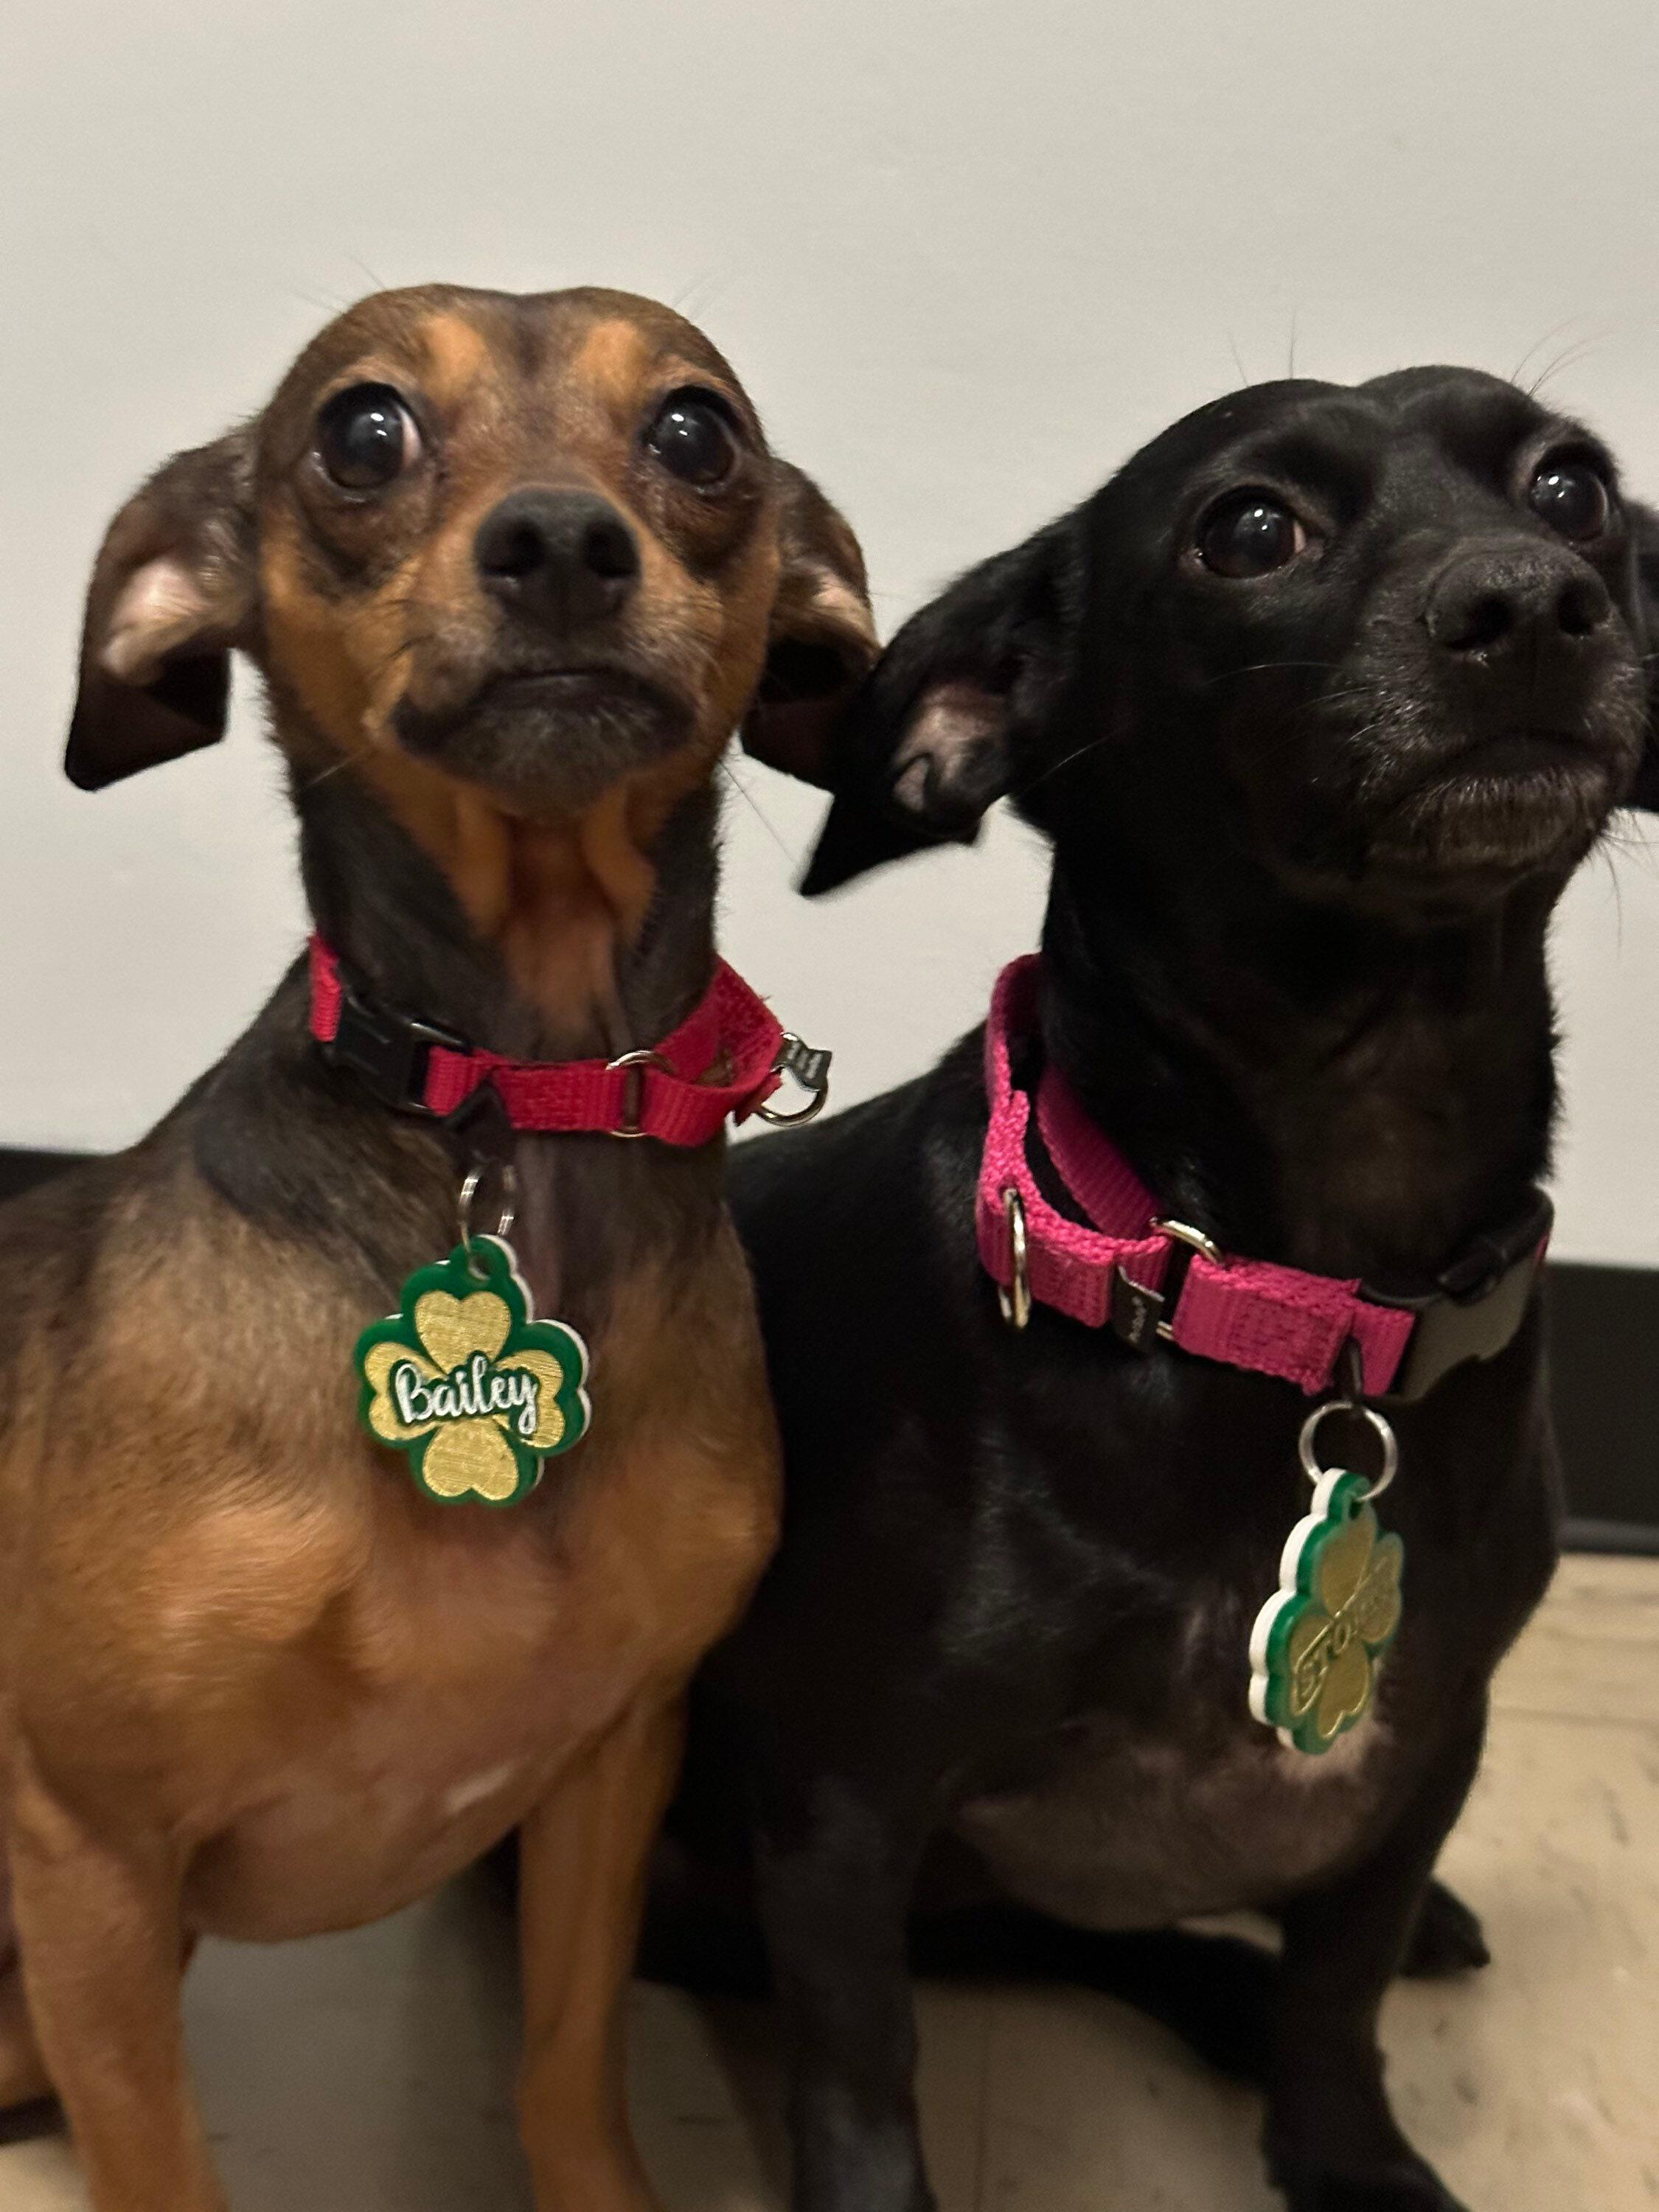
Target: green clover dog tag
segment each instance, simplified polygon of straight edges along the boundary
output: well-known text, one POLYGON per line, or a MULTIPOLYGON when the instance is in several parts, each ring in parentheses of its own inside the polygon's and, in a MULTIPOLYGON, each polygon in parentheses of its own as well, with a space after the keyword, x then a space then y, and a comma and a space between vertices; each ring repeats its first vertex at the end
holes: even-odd
POLYGON ((1250 1708, 1256 1719, 1276 1729, 1284 1744, 1306 1753, 1322 1753, 1364 1715, 1373 1699, 1378 1666, 1401 1622, 1403 1544, 1397 1534, 1382 1532, 1369 1498, 1372 1486, 1362 1474, 1334 1468, 1320 1476, 1310 1514, 1291 1532, 1282 1555, 1279 1591, 1261 1608, 1252 1632, 1250 1708))
POLYGON ((513 1505, 528 1495, 540 1479, 544 1460, 578 1443, 590 1425, 592 1408, 585 1387, 588 1357, 581 1337, 562 1322, 537 1321, 510 1247, 497 1236, 477 1236, 438 1263, 418 1269, 404 1283, 399 1312, 364 1329, 353 1356, 362 1382, 359 1416, 374 1437, 406 1453, 414 1482, 429 1498, 446 1504, 472 1498, 494 1506, 513 1505))

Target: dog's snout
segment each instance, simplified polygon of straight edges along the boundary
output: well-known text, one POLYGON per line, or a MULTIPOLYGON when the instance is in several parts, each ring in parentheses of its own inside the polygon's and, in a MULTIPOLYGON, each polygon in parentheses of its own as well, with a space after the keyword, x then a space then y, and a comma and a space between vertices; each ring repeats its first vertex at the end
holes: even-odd
POLYGON ((609 502, 595 493, 530 487, 501 500, 478 526, 474 554, 483 587, 504 605, 532 619, 566 626, 617 614, 630 595, 640 575, 639 548, 629 526, 609 502))
POLYGON ((1613 611, 1609 592, 1595 572, 1573 556, 1529 550, 1523 554, 1469 553, 1449 565, 1434 582, 1425 611, 1425 623, 1433 642, 1450 655, 1497 659, 1524 647, 1547 646, 1561 639, 1586 640, 1608 623, 1613 611))

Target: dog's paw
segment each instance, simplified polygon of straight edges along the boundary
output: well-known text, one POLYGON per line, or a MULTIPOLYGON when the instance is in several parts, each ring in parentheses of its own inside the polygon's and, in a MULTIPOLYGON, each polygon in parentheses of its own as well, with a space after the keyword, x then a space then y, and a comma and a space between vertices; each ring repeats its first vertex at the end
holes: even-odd
POLYGON ((1468 2212, 1425 2162, 1410 2156, 1365 2172, 1340 2172, 1331 2169, 1277 2170, 1274 2178, 1291 2212, 1468 2212))
POLYGON ((1440 1978, 1481 1968, 1490 1964, 1491 1956, 1479 1918, 1455 1893, 1437 1881, 1429 1884, 1400 1970, 1403 1975, 1414 1978, 1440 1978))

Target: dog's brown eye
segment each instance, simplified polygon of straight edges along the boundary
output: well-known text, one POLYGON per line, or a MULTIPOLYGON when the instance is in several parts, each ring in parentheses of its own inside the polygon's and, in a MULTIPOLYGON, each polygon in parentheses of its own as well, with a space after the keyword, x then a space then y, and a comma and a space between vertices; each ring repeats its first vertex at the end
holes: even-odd
POLYGON ((386 487, 412 465, 420 450, 419 435, 407 406, 395 389, 382 384, 363 384, 343 390, 327 401, 319 416, 315 450, 325 473, 340 488, 362 493, 386 487))
POLYGON ((734 426, 724 405, 710 395, 686 389, 669 396, 645 433, 645 447, 673 475, 699 489, 712 489, 728 479, 736 466, 739 450, 734 426))
POLYGON ((1198 553, 1205 567, 1220 575, 1236 580, 1258 577, 1284 567, 1307 545, 1307 533, 1298 519, 1286 508, 1261 493, 1238 495, 1212 511, 1202 525, 1198 538, 1198 553))
POLYGON ((1607 485, 1599 472, 1586 461, 1547 460, 1534 476, 1528 494, 1528 503, 1542 521, 1569 540, 1584 540, 1598 535, 1607 526, 1611 507, 1607 485))

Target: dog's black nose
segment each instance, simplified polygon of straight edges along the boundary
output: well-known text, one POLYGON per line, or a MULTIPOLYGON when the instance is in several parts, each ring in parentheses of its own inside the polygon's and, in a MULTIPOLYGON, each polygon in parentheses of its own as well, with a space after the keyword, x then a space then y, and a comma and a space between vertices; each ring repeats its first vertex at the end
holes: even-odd
POLYGON ((1433 641, 1450 654, 1494 660, 1522 650, 1549 647, 1562 639, 1584 640, 1604 627, 1611 618, 1613 602, 1599 575, 1575 556, 1545 547, 1469 552, 1448 565, 1431 587, 1425 613, 1425 625, 1433 641))
POLYGON ((600 495, 583 491, 530 487, 509 494, 483 520, 475 539, 475 559, 483 587, 509 607, 536 621, 568 628, 616 614, 629 598, 640 577, 640 556, 634 534, 622 516, 600 495))

